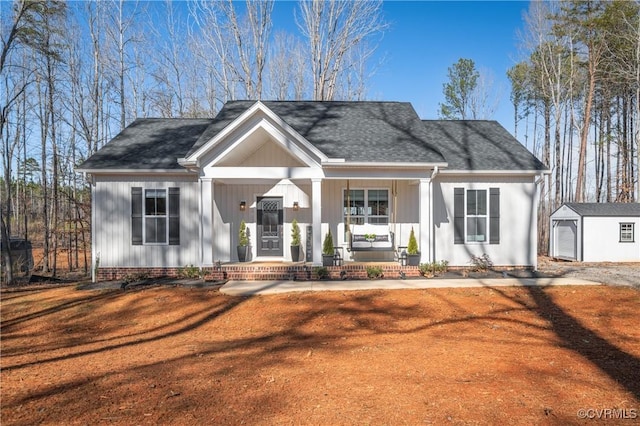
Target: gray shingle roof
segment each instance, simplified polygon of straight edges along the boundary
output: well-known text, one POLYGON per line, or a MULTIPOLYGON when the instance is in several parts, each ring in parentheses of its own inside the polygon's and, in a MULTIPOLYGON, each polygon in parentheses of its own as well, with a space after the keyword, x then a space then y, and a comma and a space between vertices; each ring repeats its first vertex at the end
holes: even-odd
POLYGON ((184 169, 177 163, 177 159, 185 155, 209 125, 213 124, 213 119, 170 119, 148 118, 146 119, 137 119, 77 168, 80 169, 130 169, 135 170, 158 169, 184 169))
MULTIPOLYGON (((495 121, 449 121, 443 120, 421 121, 411 104, 399 102, 325 102, 303 101, 262 101, 265 105, 314 146, 328 157, 360 162, 389 162, 448 163, 449 170, 544 170, 545 166, 495 121)), ((188 156, 205 144, 255 103, 254 101, 231 101, 226 104, 214 119, 138 119, 82 164, 79 169, 90 170, 129 169, 133 170, 156 169, 182 169, 176 159, 188 156)))
POLYGON ((437 146, 448 162, 448 169, 453 170, 515 170, 540 171, 548 169, 501 125, 497 121, 477 120, 424 120, 423 122, 429 136, 429 140, 432 145, 437 146))
MULTIPOLYGON (((429 140, 422 124, 411 104, 396 102, 340 102, 288 101, 263 101, 264 105, 272 111, 329 158, 343 158, 347 161, 378 162, 411 162, 442 163, 446 161, 438 150, 429 140)), ((193 152, 210 140, 213 136, 255 103, 251 101, 234 101, 226 103, 216 118, 216 122, 200 138, 191 151, 193 152)))
POLYGON ((640 216, 640 203, 564 203, 581 216, 640 216))

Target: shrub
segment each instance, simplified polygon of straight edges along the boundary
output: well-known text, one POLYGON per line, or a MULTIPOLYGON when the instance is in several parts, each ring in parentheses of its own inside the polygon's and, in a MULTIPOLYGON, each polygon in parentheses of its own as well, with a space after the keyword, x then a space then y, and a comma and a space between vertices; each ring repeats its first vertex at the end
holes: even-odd
POLYGON ((368 278, 373 279, 377 278, 381 278, 383 277, 383 273, 381 268, 379 267, 371 266, 367 266, 366 270, 368 278))
POLYGON ((300 228, 296 219, 294 219, 291 224, 292 228, 291 238, 292 236, 291 245, 294 246, 300 246, 301 240, 300 242, 301 238, 300 228))
POLYGON ((447 271, 448 267, 448 261, 444 260, 440 261, 436 261, 427 263, 421 263, 419 266, 420 275, 425 276, 433 277, 443 273, 447 271))
POLYGON ((316 269, 315 267, 315 272, 318 278, 319 279, 323 279, 329 276, 329 273, 327 268, 325 267, 317 267, 316 269))
POLYGON ((240 224, 239 231, 239 240, 238 244, 241 246, 248 246, 249 242, 247 233, 246 224, 244 220, 242 220, 240 224))
POLYGON ((198 278, 202 276, 202 272, 200 268, 191 264, 179 269, 178 272, 179 277, 192 279, 193 278, 198 278))
POLYGON ((326 255, 333 255, 334 253, 334 247, 332 235, 330 229, 325 236, 324 242, 323 245, 323 254, 326 255))
POLYGON ((407 252, 409 255, 413 255, 418 254, 418 246, 413 227, 412 226, 410 234, 407 248, 407 252))
POLYGON ((483 252, 482 256, 478 256, 472 255, 469 263, 472 265, 474 270, 484 272, 488 270, 493 267, 493 263, 490 258, 488 254, 484 253, 483 252))

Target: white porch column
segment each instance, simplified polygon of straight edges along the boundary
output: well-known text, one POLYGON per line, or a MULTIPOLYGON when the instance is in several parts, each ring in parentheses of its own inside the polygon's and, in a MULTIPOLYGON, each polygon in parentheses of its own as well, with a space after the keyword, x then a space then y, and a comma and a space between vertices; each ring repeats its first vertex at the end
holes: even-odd
POLYGON ((419 247, 421 254, 421 262, 428 262, 432 261, 431 256, 431 246, 430 242, 432 229, 430 229, 432 205, 431 200, 431 187, 430 183, 431 179, 420 179, 419 188, 419 218, 420 228, 419 247))
POLYGON ((313 265, 322 265, 322 202, 322 198, 321 194, 322 190, 322 179, 313 178, 312 181, 312 214, 313 254, 313 265))
POLYGON ((210 178, 200 178, 199 182, 200 186, 199 208, 200 218, 200 266, 205 267, 213 266, 213 260, 214 256, 213 249, 213 189, 214 180, 210 178))

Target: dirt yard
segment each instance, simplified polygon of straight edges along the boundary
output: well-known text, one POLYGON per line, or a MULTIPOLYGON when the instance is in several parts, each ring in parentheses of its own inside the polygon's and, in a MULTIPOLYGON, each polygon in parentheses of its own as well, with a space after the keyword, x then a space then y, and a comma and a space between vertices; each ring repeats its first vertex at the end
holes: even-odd
POLYGON ((592 424, 613 417, 627 417, 625 424, 633 424, 640 415, 640 291, 629 287, 493 288, 309 293, 245 298, 227 297, 212 289, 154 287, 132 291, 80 291, 71 286, 52 288, 26 288, 2 292, 1 424, 63 424, 553 424, 592 424))

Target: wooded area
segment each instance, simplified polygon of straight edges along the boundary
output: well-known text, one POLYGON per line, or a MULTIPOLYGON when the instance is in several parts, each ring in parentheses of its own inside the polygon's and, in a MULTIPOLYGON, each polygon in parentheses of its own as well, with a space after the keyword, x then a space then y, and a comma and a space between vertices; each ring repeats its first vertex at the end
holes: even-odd
MULTIPOLYGON (((90 243, 90 186, 73 168, 138 117, 213 117, 226 101, 235 99, 314 100, 363 100, 367 98, 367 80, 373 72, 372 56, 387 25, 382 14, 382 2, 311 1, 298 3, 295 15, 297 34, 274 30, 272 20, 274 1, 232 1, 148 2, 116 0, 96 2, 17 1, 0 3, 2 48, 0 60, 0 138, 2 145, 1 225, 4 242, 12 235, 32 241, 45 255, 37 270, 57 275, 59 254, 62 249, 69 269, 88 272, 87 248, 90 243)), ((548 216, 562 201, 637 201, 638 191, 640 76, 640 21, 637 2, 576 1, 560 3, 532 2, 521 35, 524 60, 509 70, 516 134, 553 172, 542 184, 539 218, 539 250, 544 253, 548 246, 548 216)), ((492 111, 488 89, 475 74, 471 65, 472 86, 458 85, 472 91, 469 117, 448 108, 446 118, 487 118, 492 111)), ((445 89, 446 103, 465 94, 445 89)), ((7 280, 12 280, 11 269, 7 267, 7 280)))
POLYGON ((626 1, 573 1, 569 2, 532 2, 524 20, 525 27, 521 37, 523 51, 529 56, 509 70, 508 75, 512 84, 511 99, 513 103, 517 137, 520 122, 525 124, 524 137, 525 143, 552 171, 542 184, 539 215, 539 251, 544 253, 548 249, 549 233, 549 215, 564 202, 636 202, 640 190, 638 175, 640 128, 639 124, 640 88, 640 18, 638 12, 639 3, 626 1))

